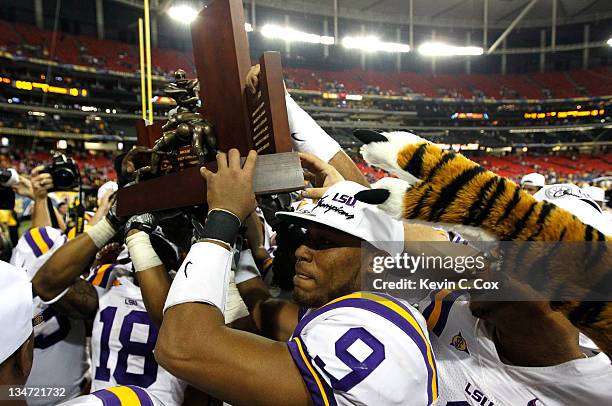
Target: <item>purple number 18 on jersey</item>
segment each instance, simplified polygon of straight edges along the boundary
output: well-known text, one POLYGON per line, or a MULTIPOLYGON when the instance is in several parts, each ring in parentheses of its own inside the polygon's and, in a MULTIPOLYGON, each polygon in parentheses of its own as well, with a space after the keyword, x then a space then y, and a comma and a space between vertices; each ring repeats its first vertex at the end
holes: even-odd
MULTIPOLYGON (((122 346, 117 355, 117 362, 113 376, 119 385, 134 385, 146 388, 156 381, 158 366, 154 358, 153 351, 157 340, 158 330, 152 323, 147 313, 142 311, 134 310, 125 316, 119 334, 119 341, 122 346), (148 336, 146 342, 140 342, 132 341, 131 336, 135 324, 148 325, 148 336), (128 360, 130 355, 144 357, 143 373, 138 374, 127 371, 128 367, 128 360)), ((109 341, 113 323, 117 312, 117 307, 106 307, 100 314, 100 321, 103 325, 100 340, 100 354, 99 367, 96 367, 95 380, 110 381, 111 371, 108 367, 108 362, 110 350, 109 341)))

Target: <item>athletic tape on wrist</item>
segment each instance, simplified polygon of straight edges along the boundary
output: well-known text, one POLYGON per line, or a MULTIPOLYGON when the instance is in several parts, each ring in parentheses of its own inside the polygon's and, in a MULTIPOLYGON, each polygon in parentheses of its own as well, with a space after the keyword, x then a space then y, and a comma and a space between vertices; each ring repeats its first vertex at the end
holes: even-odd
POLYGON ((232 259, 232 252, 212 242, 200 242, 193 245, 175 277, 172 284, 165 303, 164 312, 171 307, 180 304, 193 302, 206 303, 216 306, 220 311, 224 313, 226 303, 232 259))
POLYGON ((234 321, 249 315, 249 311, 240 294, 236 286, 238 282, 236 282, 234 277, 233 272, 230 272, 230 279, 228 287, 228 296, 225 309, 224 314, 225 323, 228 324, 234 321))
POLYGON ((239 218, 232 213, 226 210, 213 209, 208 214, 206 222, 204 226, 203 234, 203 238, 223 241, 231 246, 233 245, 238 235, 241 224, 239 218))
POLYGON ((290 131, 294 150, 314 155, 326 162, 328 162, 341 149, 340 145, 317 124, 315 120, 311 117, 293 100, 291 96, 286 95, 286 101, 290 131))
POLYGON ((91 238, 98 249, 102 248, 102 247, 116 235, 116 231, 107 219, 105 217, 92 227, 84 232, 91 238))
POLYGON ((142 231, 138 231, 138 232, 127 237, 126 242, 133 265, 137 273, 163 264, 153 248, 148 234, 142 231))

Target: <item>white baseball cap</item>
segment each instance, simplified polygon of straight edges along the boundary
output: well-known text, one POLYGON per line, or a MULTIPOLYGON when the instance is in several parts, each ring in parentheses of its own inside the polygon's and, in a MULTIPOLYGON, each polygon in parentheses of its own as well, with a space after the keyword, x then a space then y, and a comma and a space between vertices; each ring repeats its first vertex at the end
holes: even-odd
POLYGON ((10 357, 16 350, 20 348, 31 335, 33 330, 32 318, 33 314, 32 286, 26 272, 3 261, 0 262, 0 364, 10 357))
POLYGON ((336 184, 329 188, 322 198, 316 202, 303 205, 296 212, 277 212, 276 216, 281 220, 306 227, 310 223, 315 223, 336 229, 359 238, 388 253, 394 255, 403 252, 404 231, 402 222, 391 217, 385 213, 376 206, 358 201, 355 197, 357 193, 369 189, 354 182, 344 181, 336 184))
POLYGON ((34 277, 40 268, 53 254, 58 249, 66 242, 67 238, 60 230, 48 226, 46 227, 35 227, 28 230, 21 236, 13 251, 10 263, 15 266, 26 270, 31 280, 34 277))
POLYGON ((118 185, 116 182, 112 181, 108 181, 99 187, 97 194, 97 199, 100 200, 108 191, 112 191, 114 192, 118 190, 118 185))
POLYGON ((529 184, 527 185, 532 185, 538 187, 544 187, 545 185, 545 178, 542 174, 536 173, 530 173, 522 177, 520 184, 522 185, 529 184))
POLYGON ((602 188, 594 186, 587 186, 582 188, 583 191, 594 200, 598 202, 607 202, 607 199, 605 197, 605 190, 602 188))
POLYGON ((612 235, 612 225, 603 214, 601 209, 597 203, 579 187, 573 184, 557 184, 545 186, 532 196, 539 201, 547 201, 571 213, 584 223, 593 227, 606 235, 612 235))

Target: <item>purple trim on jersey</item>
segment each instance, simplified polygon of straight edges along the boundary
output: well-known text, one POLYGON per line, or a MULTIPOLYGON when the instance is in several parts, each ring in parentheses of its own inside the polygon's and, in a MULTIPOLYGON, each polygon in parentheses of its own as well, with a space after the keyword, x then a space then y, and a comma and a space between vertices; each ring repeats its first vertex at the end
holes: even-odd
POLYGON ((146 391, 139 387, 130 385, 127 385, 127 387, 133 390, 139 399, 140 401, 141 406, 152 406, 154 405, 152 400, 150 396, 146 391))
POLYGON ((41 227, 40 226, 39 231, 43 239, 47 245, 50 250, 52 248, 54 244, 52 239, 49 236, 45 227, 41 227))
POLYGON ((92 283, 95 278, 97 275, 98 271, 100 267, 101 266, 97 266, 94 270, 92 274, 87 278, 87 282, 92 283))
POLYGON ((24 235, 26 241, 32 250, 36 257, 40 257, 42 254, 42 252, 36 243, 31 235, 31 230, 28 230, 24 235))
POLYGON ((298 312, 298 322, 302 319, 308 310, 308 307, 304 306, 300 306, 298 312))
POLYGON ((105 288, 106 288, 111 274, 113 269, 114 269, 115 265, 112 265, 107 268, 99 286, 105 288))
MULTIPOLYGON (((314 406, 326 406, 319 388, 314 377, 305 363, 299 350, 297 343, 292 338, 287 344, 291 355, 311 395, 314 406)), ((337 404, 332 390, 327 383, 321 376, 314 367, 312 360, 302 339, 297 338, 300 342, 305 356, 310 360, 312 369, 316 373, 326 395, 330 406, 336 406, 337 404)))
POLYGON ((103 406, 122 406, 121 403, 120 399, 113 393, 107 390, 104 389, 93 393, 91 394, 95 396, 103 402, 103 406))
POLYGON ((426 321, 427 320, 428 320, 435 306, 435 298, 436 294, 441 290, 434 290, 429 293, 430 301, 430 302, 428 306, 423 310, 422 314, 426 321))
POLYGON ((432 332, 438 336, 440 336, 444 329, 446 325, 452 306, 459 297, 465 293, 464 291, 458 290, 452 292, 445 297, 442 301, 440 316, 435 326, 433 327, 432 332))
MULTIPOLYGON (((303 329, 310 321, 328 311, 344 307, 353 307, 369 311, 378 315, 386 319, 394 324, 408 335, 416 345, 421 353, 428 373, 427 385, 428 389, 428 404, 432 403, 434 398, 432 385, 433 371, 429 363, 428 355, 428 343, 423 339, 418 331, 402 316, 384 305, 373 300, 361 298, 348 298, 322 307, 304 316, 297 326, 292 337, 298 337, 301 333, 303 329)), ((395 303, 397 303, 410 314, 414 316, 405 306, 395 300, 391 300, 395 303)), ((375 294, 381 297, 381 300, 390 300, 387 296, 383 297, 379 294, 375 294)), ((435 369, 435 360, 433 357, 433 350, 430 348, 433 363, 435 369)))

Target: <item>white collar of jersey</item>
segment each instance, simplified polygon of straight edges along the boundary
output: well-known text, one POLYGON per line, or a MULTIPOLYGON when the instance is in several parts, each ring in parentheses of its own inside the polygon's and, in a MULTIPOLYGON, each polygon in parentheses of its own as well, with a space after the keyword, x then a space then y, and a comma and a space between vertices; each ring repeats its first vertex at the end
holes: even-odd
POLYGON ((392 255, 403 253, 404 228, 402 222, 391 217, 385 213, 376 206, 358 201, 355 196, 358 192, 369 189, 352 181, 342 181, 329 188, 322 198, 315 203, 305 204, 294 212, 276 212, 277 217, 287 222, 303 226, 314 223, 321 224, 344 232, 359 238, 392 255))
POLYGON ((33 330, 32 321, 33 312, 32 287, 25 270, 17 268, 3 261, 0 261, 0 344, 0 365, 18 349, 30 336, 33 330))

